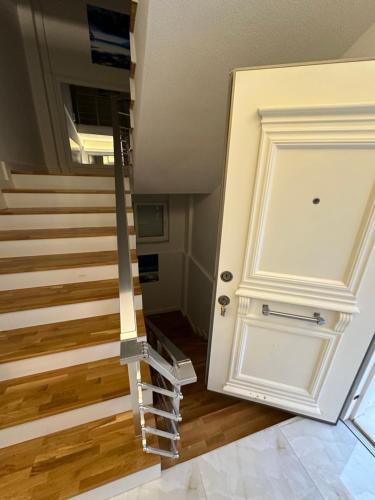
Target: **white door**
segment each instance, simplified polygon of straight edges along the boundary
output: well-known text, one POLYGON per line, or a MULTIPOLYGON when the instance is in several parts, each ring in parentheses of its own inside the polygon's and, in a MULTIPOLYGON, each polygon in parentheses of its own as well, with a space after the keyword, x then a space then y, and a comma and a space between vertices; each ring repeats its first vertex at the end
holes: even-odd
POLYGON ((209 389, 277 407, 330 422, 336 421, 375 329, 374 196, 375 166, 375 61, 359 61, 234 70, 228 145, 226 179, 217 287, 208 382, 209 389), (218 298, 224 295, 231 299, 222 317, 218 298), (230 271, 234 278, 229 282, 219 279, 222 271, 230 271))

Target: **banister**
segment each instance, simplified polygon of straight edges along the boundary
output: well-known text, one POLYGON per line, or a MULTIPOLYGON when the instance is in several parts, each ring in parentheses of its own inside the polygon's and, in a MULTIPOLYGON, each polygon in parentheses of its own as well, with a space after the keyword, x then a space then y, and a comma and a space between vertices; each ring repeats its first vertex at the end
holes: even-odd
POLYGON ((133 294, 131 261, 129 243, 125 193, 124 186, 124 169, 122 155, 120 132, 120 127, 116 97, 112 97, 112 120, 113 130, 114 152, 115 189, 116 201, 116 212, 117 234, 119 281, 120 319, 121 331, 121 338, 129 339, 137 337, 136 323, 133 294))
MULTIPOLYGON (((118 258, 119 280, 120 328, 121 335, 120 352, 120 363, 128 366, 129 383, 133 414, 135 432, 136 436, 141 436, 144 452, 153 453, 171 458, 179 458, 176 443, 180 438, 176 425, 181 419, 179 408, 182 397, 181 386, 195 382, 197 377, 191 360, 166 337, 154 323, 147 319, 146 323, 150 343, 139 339, 137 334, 132 277, 132 270, 127 220, 126 200, 124 186, 125 163, 129 164, 131 140, 128 129, 123 141, 121 137, 121 126, 119 116, 119 98, 112 96, 112 117, 114 148, 114 160, 118 258), (140 365, 141 361, 148 363, 155 370, 154 379, 158 385, 146 384, 142 383, 140 365), (148 446, 147 441, 148 433, 171 440, 170 451, 148 446), (168 429, 160 429, 146 425, 145 413, 152 413, 159 418, 165 418, 168 429), (163 407, 144 405, 142 391, 146 389, 151 390, 154 394, 154 401, 163 407), (168 359, 164 359, 163 352, 167 355, 168 359)), ((132 175, 131 168, 127 175, 132 175)))
MULTIPOLYGON (((122 152, 120 123, 118 112, 118 100, 116 96, 112 96, 111 101, 112 120, 114 149, 114 163, 116 210, 117 239, 118 257, 119 291, 120 327, 121 339, 137 339, 137 332, 133 294, 132 271, 129 239, 127 217, 126 200, 124 186, 124 164, 122 152)), ((133 412, 133 416, 135 435, 139 436, 143 435, 141 428, 144 424, 144 420, 139 408, 139 405, 143 403, 142 392, 138 387, 138 383, 141 379, 140 364, 138 360, 128 363, 128 373, 131 403, 133 412)))

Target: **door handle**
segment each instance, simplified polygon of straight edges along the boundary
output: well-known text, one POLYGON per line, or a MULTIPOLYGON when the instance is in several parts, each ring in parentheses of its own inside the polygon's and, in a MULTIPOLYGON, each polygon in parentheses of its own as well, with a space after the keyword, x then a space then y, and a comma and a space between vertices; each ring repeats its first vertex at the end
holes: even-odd
POLYGON ((291 313, 287 313, 279 311, 275 311, 271 310, 267 304, 264 304, 262 308, 262 314, 266 316, 274 316, 287 318, 301 320, 315 323, 319 326, 324 325, 326 322, 324 318, 320 314, 316 312, 313 315, 313 317, 293 314, 291 313))

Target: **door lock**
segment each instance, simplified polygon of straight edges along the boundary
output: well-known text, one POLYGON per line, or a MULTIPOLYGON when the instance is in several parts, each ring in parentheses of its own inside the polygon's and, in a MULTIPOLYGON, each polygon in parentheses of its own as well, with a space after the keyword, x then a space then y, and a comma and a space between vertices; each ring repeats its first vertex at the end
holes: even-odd
POLYGON ((229 271, 223 271, 220 276, 222 280, 222 281, 226 282, 230 282, 233 278, 233 274, 229 271))
POLYGON ((225 295, 222 295, 218 297, 218 302, 221 306, 221 315, 224 316, 225 316, 226 308, 226 306, 228 306, 230 302, 230 298, 229 297, 225 295))

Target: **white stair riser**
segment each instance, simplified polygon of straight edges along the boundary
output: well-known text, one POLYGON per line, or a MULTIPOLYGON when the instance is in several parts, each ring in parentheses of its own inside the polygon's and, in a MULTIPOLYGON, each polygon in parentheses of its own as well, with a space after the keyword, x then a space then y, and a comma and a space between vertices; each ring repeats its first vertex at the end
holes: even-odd
MULTIPOLYGON (((115 189, 114 177, 75 176, 65 176, 13 174, 12 179, 14 187, 20 189, 60 189, 105 190, 115 189)), ((127 177, 124 181, 125 190, 130 190, 130 185, 129 180, 127 177)))
MULTIPOLYGON (((0 216, 0 230, 36 229, 61 228, 90 227, 114 227, 116 224, 116 213, 92 213, 88 214, 77 214, 42 214, 20 215, 4 215, 0 216)), ((133 213, 127 213, 128 226, 134 226, 134 218, 133 213)))
MULTIPOLYGON (((131 398, 129 394, 124 396, 65 412, 0 430, 0 448, 2 448, 57 432, 76 426, 131 410, 131 398)), ((152 393, 149 391, 144 391, 143 396, 146 404, 152 404, 152 393)))
MULTIPOLYGON (((118 278, 118 267, 115 263, 114 265, 94 266, 71 268, 29 272, 23 272, 11 274, 3 274, 0 278, 0 290, 13 290, 17 289, 72 283, 77 283, 118 278)), ((137 263, 132 263, 132 271, 133 277, 138 276, 138 267, 137 263)))
POLYGON ((120 342, 116 341, 103 344, 76 349, 68 350, 61 352, 38 356, 6 363, 0 364, 0 381, 28 376, 39 373, 43 373, 57 369, 62 369, 68 367, 97 361, 103 359, 107 359, 119 356, 120 348, 120 342))
POLYGON ((159 463, 158 464, 148 467, 139 471, 102 485, 72 497, 70 500, 100 500, 116 498, 119 496, 119 498, 125 499, 124 493, 138 487, 161 478, 161 467, 159 463))
MULTIPOLYGON (((99 236, 95 237, 60 238, 52 239, 19 240, 11 241, 0 241, 0 258, 42 255, 63 254, 96 251, 112 251, 117 249, 117 240, 116 236, 99 236)), ((135 249, 135 237, 133 234, 129 239, 131 249, 135 249)))
POLYGON ((73 193, 5 193, 5 200, 9 208, 17 208, 54 207, 111 207, 115 205, 115 197, 111 194, 95 194, 73 193))
MULTIPOLYGON (((109 299, 85 302, 63 305, 5 313, 0 314, 0 331, 5 330, 9 330, 45 324, 49 324, 59 322, 111 314, 119 312, 119 299, 109 299)), ((142 296, 137 294, 134 298, 134 305, 136 311, 142 309, 142 296)))

